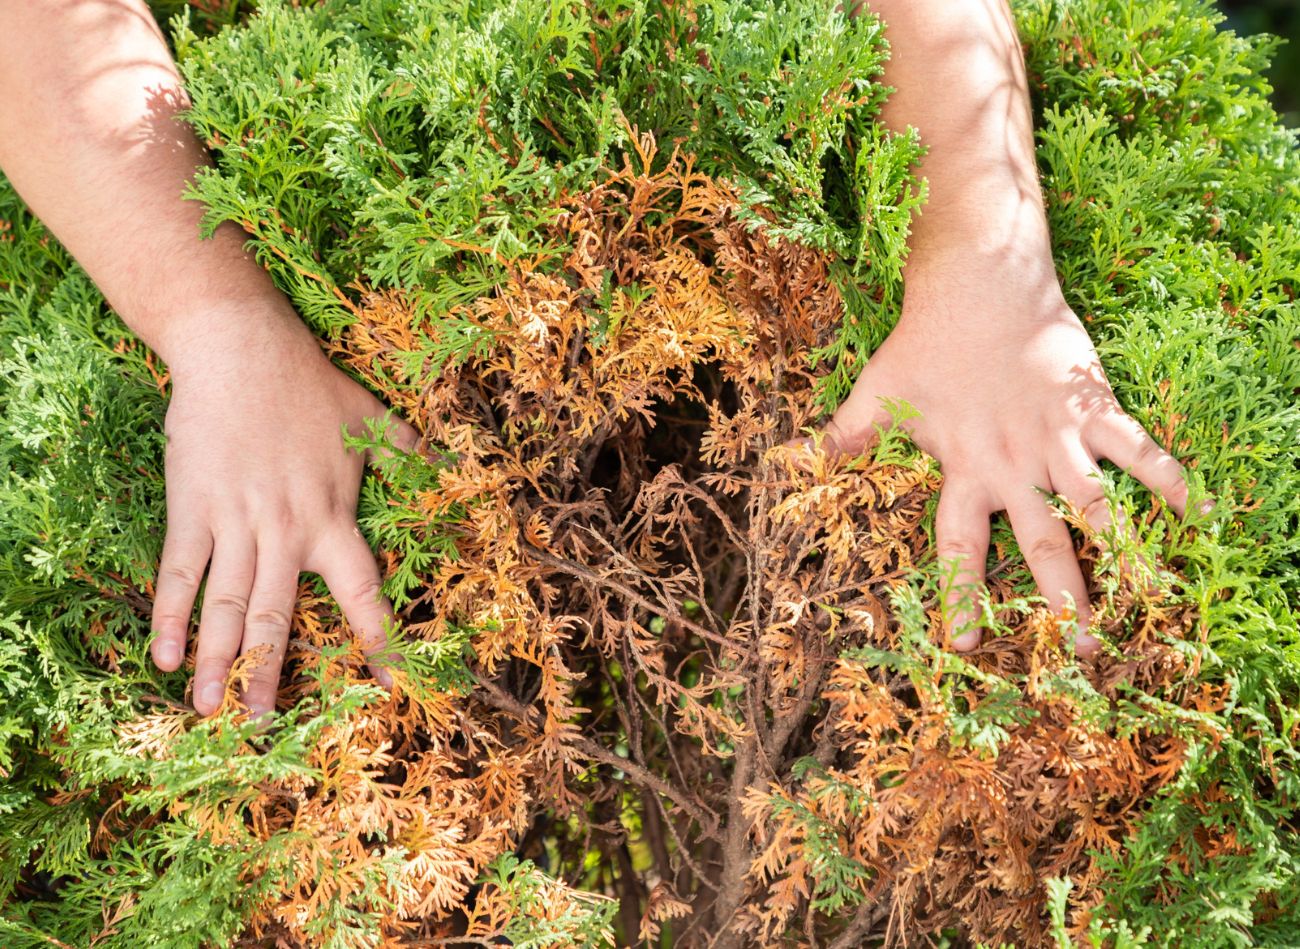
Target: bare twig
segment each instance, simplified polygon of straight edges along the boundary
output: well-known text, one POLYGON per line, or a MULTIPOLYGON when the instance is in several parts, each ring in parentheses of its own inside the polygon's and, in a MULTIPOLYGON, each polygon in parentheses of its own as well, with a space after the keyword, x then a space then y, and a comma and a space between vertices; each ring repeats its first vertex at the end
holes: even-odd
POLYGON ((669 799, 698 822, 703 836, 716 836, 719 820, 716 814, 685 797, 679 790, 666 783, 661 778, 635 762, 618 755, 588 738, 580 737, 573 742, 574 747, 594 760, 621 769, 632 780, 669 799))

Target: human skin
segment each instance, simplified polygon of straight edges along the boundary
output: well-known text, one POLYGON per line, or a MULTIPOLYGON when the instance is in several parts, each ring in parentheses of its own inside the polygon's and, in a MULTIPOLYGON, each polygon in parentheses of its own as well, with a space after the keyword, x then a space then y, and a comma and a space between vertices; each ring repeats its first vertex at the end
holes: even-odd
POLYGON ((974 591, 984 581, 992 514, 1004 510, 1040 592, 1056 612, 1075 604, 1081 632, 1074 645, 1081 656, 1095 654, 1100 642, 1086 631, 1091 618, 1086 587, 1067 524, 1055 515, 1045 492, 1057 493, 1080 509, 1090 527, 1104 531, 1110 516, 1098 477, 1101 458, 1129 471, 1182 516, 1189 496, 1182 467, 1124 412, 1111 390, 1091 340, 1061 291, 1051 256, 1049 231, 1034 159, 1031 112, 1021 48, 1006 0, 867 0, 866 6, 883 21, 892 52, 883 80, 895 88, 881 115, 887 128, 915 127, 928 150, 918 170, 928 181, 928 201, 915 221, 904 271, 904 296, 898 325, 865 365, 850 394, 825 426, 823 444, 833 454, 857 454, 891 418, 881 399, 903 399, 921 413, 902 425, 917 445, 941 462, 944 478, 936 514, 936 553, 947 577, 941 596, 946 629, 956 650, 973 650, 982 639, 974 591))
MULTIPOLYGON (((384 405, 329 362, 311 332, 247 251, 235 226, 222 225, 211 240, 199 239, 200 206, 180 196, 197 168, 207 162, 205 150, 175 113, 189 104, 176 69, 153 17, 140 0, 47 0, 0 3, 0 167, 25 201, 84 268, 125 323, 166 361, 173 389, 165 418, 167 527, 156 586, 152 656, 161 670, 176 670, 184 661, 193 605, 206 567, 208 575, 198 627, 193 702, 200 714, 211 714, 222 701, 232 661, 257 646, 270 647, 240 698, 257 714, 273 709, 302 570, 323 577, 368 655, 384 646, 392 607, 380 594, 381 577, 373 554, 356 526, 355 511, 365 457, 345 447, 341 429, 364 435, 366 418, 383 418, 384 405)), ((387 431, 394 446, 410 450, 418 437, 407 423, 394 421, 387 431)), ((392 681, 376 657, 370 668, 385 686, 392 681)))
MULTIPOLYGON (((354 521, 363 458, 343 447, 341 426, 360 434, 363 420, 383 415, 383 404, 330 364, 289 303, 245 250, 237 228, 223 224, 210 241, 197 238, 201 208, 180 198, 184 185, 207 159, 202 146, 175 116, 188 102, 160 32, 140 0, 46 0, 0 4, 0 166, 30 206, 84 267, 122 319, 167 362, 173 391, 165 422, 168 524, 155 595, 153 657, 161 669, 175 670, 183 661, 193 605, 205 570, 209 572, 198 630, 193 703, 205 715, 217 709, 233 658, 259 645, 271 648, 242 698, 257 713, 273 707, 301 570, 321 574, 368 652, 381 649, 392 607, 379 596, 379 570, 354 521)), ((872 0, 894 49, 885 77, 896 89, 882 117, 891 128, 917 127, 930 150, 919 171, 929 180, 929 201, 913 228, 900 324, 869 362, 826 431, 832 451, 858 453, 887 418, 880 397, 904 398, 924 414, 906 425, 917 443, 940 460, 946 475, 938 512, 938 556, 958 562, 957 583, 945 587, 944 604, 957 649, 974 648, 980 635, 959 588, 983 580, 991 513, 1006 509, 1037 583, 1056 609, 1072 597, 1087 621, 1086 591, 1068 531, 1036 488, 1061 492, 1101 528, 1107 513, 1094 473, 1102 456, 1128 468, 1180 513, 1187 499, 1181 468, 1121 410, 1111 393, 1088 336, 1064 300, 1055 276, 1034 164, 1028 99, 1015 30, 1002 0, 872 0)), ((398 422, 390 434, 397 447, 412 448, 417 433, 398 422)))

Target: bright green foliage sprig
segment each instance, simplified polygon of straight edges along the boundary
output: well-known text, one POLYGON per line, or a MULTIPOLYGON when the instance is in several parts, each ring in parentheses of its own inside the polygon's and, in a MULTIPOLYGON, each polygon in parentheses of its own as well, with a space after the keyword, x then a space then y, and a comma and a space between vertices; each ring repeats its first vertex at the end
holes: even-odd
MULTIPOLYGON (((846 304, 843 333, 821 354, 824 405, 834 406, 897 317, 908 226, 925 193, 912 171, 922 149, 915 135, 888 136, 875 122, 888 47, 874 18, 846 19, 830 0, 708 0, 670 5, 648 0, 350 0, 302 6, 268 1, 249 19, 236 1, 173 22, 174 43, 194 105, 189 119, 217 161, 194 185, 209 227, 233 221, 315 332, 338 340, 362 288, 401 288, 414 303, 420 334, 412 368, 460 362, 485 342, 453 309, 495 289, 523 261, 551 267, 563 252, 548 232, 558 198, 587 189, 645 133, 695 156, 701 169, 736 183, 753 225, 830 252, 846 304)), ((1049 688, 1086 706, 1102 729, 1172 729, 1194 741, 1185 766, 1116 855, 1106 856, 1108 900, 1094 922, 1095 944, 1198 946, 1291 945, 1300 926, 1300 748, 1300 504, 1300 310, 1300 166, 1294 134, 1278 126, 1261 77, 1274 43, 1220 32, 1209 0, 1022 0, 1016 3, 1038 118, 1038 153, 1062 286, 1092 333, 1120 402, 1192 465, 1195 495, 1216 498, 1216 512, 1186 526, 1163 510, 1141 523, 1130 550, 1178 569, 1163 578, 1175 600, 1196 605, 1203 641, 1177 644, 1200 659, 1202 684, 1228 686, 1229 704, 1204 722, 1153 695, 1107 704, 1081 675, 1063 673, 1049 688), (1198 833, 1235 827, 1241 853, 1205 858, 1198 833), (1168 860, 1174 850, 1192 861, 1186 872, 1168 860)), ((104 928, 104 908, 125 909, 103 946, 230 944, 257 903, 276 895, 280 840, 246 848, 211 843, 182 807, 232 801, 261 781, 296 773, 322 729, 379 700, 378 690, 319 682, 318 698, 282 715, 275 738, 250 755, 247 733, 231 722, 187 725, 162 760, 138 753, 123 726, 184 693, 184 676, 159 674, 147 660, 148 596, 164 521, 161 367, 106 310, 96 290, 3 183, 0 187, 0 777, 0 941, 9 946, 81 944, 104 928), (112 801, 135 827, 95 857, 90 839, 112 801), (264 868, 256 886, 234 885, 251 865, 264 868)), ((1021 712, 1011 700, 1024 683, 978 676, 925 641, 920 602, 932 575, 894 604, 904 631, 898 650, 845 657, 914 674, 954 716, 958 743, 994 756, 1021 712), (971 683, 991 698, 972 707, 957 697, 971 683)), ((400 607, 419 594, 417 578, 455 555, 454 522, 414 524, 405 505, 442 470, 396 461, 363 483, 359 519, 370 540, 399 556, 386 588, 400 607)), ((525 919, 548 881, 507 853, 483 877, 520 907, 514 944, 549 945, 606 931, 607 904, 531 931, 525 919)), ((835 830, 808 813, 818 899, 852 906, 863 882, 851 857, 830 852, 835 830)), ((459 632, 436 643, 399 642, 395 648, 439 690, 460 692, 471 684, 459 632)), ((370 878, 354 903, 336 902, 316 925, 361 944, 371 937, 366 900, 382 900, 383 880, 370 878)), ((1145 491, 1111 471, 1107 490, 1130 513, 1150 510, 1145 491)), ((1070 881, 1052 882, 1048 910, 1060 934, 1069 909, 1070 881)), ((1014 565, 1023 599, 1001 605, 1001 620, 1030 606, 1030 576, 1014 565)), ((1115 560, 1098 564, 1102 588, 1116 576, 1115 560)), ((1004 527, 994 539, 1015 551, 1004 527)))

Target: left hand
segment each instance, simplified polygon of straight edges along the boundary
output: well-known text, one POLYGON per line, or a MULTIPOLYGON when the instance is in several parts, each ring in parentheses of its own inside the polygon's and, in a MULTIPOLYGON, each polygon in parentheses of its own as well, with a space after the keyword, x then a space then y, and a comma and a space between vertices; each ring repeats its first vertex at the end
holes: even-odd
POLYGON ((969 585, 984 583, 992 513, 1005 511, 1036 583, 1052 610, 1060 611, 1073 600, 1081 631, 1074 646, 1080 655, 1093 655, 1101 644, 1087 630, 1091 617, 1087 591, 1067 524, 1055 514, 1043 492, 1057 493, 1079 508, 1092 528, 1102 530, 1110 519, 1096 463, 1103 457, 1126 469, 1181 515, 1189 497, 1182 466, 1156 443, 1116 401, 1089 336, 1060 293, 1047 260, 1047 273, 1027 274, 1023 268, 965 265, 963 278, 949 282, 927 281, 918 293, 909 285, 899 324, 866 365, 847 399, 827 424, 824 445, 832 453, 858 454, 890 416, 880 403, 883 397, 905 400, 922 414, 902 424, 917 445, 940 461, 945 475, 936 518, 937 555, 944 564, 956 561, 955 582, 946 583, 942 595, 946 627, 957 650, 973 650, 982 639, 969 585))
MULTIPOLYGON (((174 389, 166 417, 166 483, 168 522, 154 602, 152 653, 159 668, 171 671, 183 664, 192 608, 206 566, 208 573, 197 637, 194 705, 203 716, 220 708, 234 658, 260 646, 268 650, 240 697, 256 717, 274 710, 302 570, 318 573, 334 595, 353 632, 372 656, 387 644, 387 626, 395 620, 375 557, 356 524, 356 507, 365 458, 345 445, 341 431, 364 435, 367 419, 384 419, 384 404, 326 360, 314 338, 281 297, 273 295, 266 306, 215 315, 207 323, 231 329, 200 339, 189 349, 169 352, 174 389)), ((388 434, 395 448, 411 451, 419 436, 406 422, 392 420, 388 434)), ((371 669, 383 686, 391 682, 382 660, 371 658, 371 669)))

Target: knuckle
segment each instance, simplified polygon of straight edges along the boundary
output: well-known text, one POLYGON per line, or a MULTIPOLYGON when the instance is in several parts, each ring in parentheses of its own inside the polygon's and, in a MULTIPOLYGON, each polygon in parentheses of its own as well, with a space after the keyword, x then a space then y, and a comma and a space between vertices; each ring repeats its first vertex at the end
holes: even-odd
POLYGON ((283 609, 272 607, 259 607, 251 610, 246 617, 246 626, 281 631, 288 629, 291 623, 291 615, 283 609))
POLYGON ((281 496, 269 496, 260 502, 251 506, 246 516, 247 521, 259 537, 291 538, 298 535, 305 525, 313 523, 316 519, 314 514, 308 515, 289 499, 281 496))
POLYGON ((247 691, 252 696, 263 699, 275 696, 278 687, 280 675, 280 663, 275 657, 269 656, 262 661, 250 667, 247 680, 248 684, 247 691))
POLYGON ((1188 495, 1188 487, 1181 475, 1180 470, 1163 479, 1159 487, 1160 494, 1165 498, 1176 503, 1184 502, 1188 495))
POLYGON ((1079 419, 1080 427, 1087 428, 1107 424, 1118 421, 1123 422, 1130 418, 1123 409, 1110 386, 1103 378, 1104 388, 1096 393, 1094 397, 1085 405, 1079 419))
POLYGON ((1023 550, 1026 558, 1032 561, 1050 561, 1060 559, 1067 556, 1073 557, 1075 552, 1073 546, 1068 537, 1050 536, 1044 536, 1031 539, 1023 550))
POLYGON ((215 592, 205 597, 205 609, 211 609, 223 613, 243 615, 247 612, 248 602, 247 597, 228 592, 215 592))
POLYGON ((327 516, 342 522, 354 532, 358 533, 355 516, 357 505, 356 499, 343 494, 331 492, 325 500, 327 516))
POLYGON ((151 623, 156 628, 170 630, 178 629, 183 630, 188 628, 191 616, 168 610, 154 612, 151 617, 151 623))
POLYGON ((1165 453, 1154 440, 1145 436, 1135 458, 1135 466, 1143 466, 1162 461, 1166 457, 1165 453))
POLYGON ((352 596, 356 599, 366 602, 377 602, 382 594, 382 583, 377 577, 368 577, 354 582, 351 587, 352 596))
POLYGON ((963 560, 978 559, 981 555, 979 545, 974 539, 963 537, 941 539, 937 546, 937 554, 942 559, 949 560, 954 559, 963 560))
POLYGON ((197 587, 202 577, 201 571, 187 564, 171 563, 165 563, 160 566, 158 574, 158 583, 166 582, 189 587, 197 587))
POLYGON ((278 505, 270 514, 268 519, 283 537, 291 535, 299 525, 300 519, 296 511, 290 505, 278 505))
POLYGON ((1110 514, 1105 495, 1097 494, 1089 500, 1084 500, 1080 507, 1084 519, 1089 523, 1095 523, 1108 519, 1110 514))
POLYGON ((1001 458, 1005 464, 1014 470, 1018 470, 1024 467, 1028 459, 1026 450, 1019 439, 1015 437, 1009 432, 998 433, 994 443, 997 458, 1001 458))
POLYGON ((218 657, 199 655, 196 660, 195 673, 195 679, 196 687, 199 683, 216 682, 225 683, 229 670, 229 662, 222 658, 218 657))

